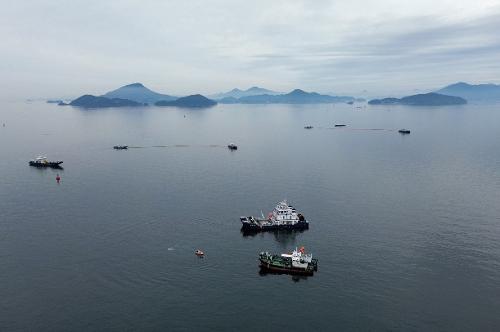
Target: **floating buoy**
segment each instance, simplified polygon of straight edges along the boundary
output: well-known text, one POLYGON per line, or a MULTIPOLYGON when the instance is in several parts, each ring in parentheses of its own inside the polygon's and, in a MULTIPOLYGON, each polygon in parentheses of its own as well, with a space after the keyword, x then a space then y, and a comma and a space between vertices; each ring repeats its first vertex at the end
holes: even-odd
POLYGON ((56 176, 56 179, 57 183, 60 183, 61 178, 58 173, 56 176))
POLYGON ((198 250, 195 251, 195 255, 199 256, 197 257, 202 257, 204 256, 204 252, 198 249, 198 250))

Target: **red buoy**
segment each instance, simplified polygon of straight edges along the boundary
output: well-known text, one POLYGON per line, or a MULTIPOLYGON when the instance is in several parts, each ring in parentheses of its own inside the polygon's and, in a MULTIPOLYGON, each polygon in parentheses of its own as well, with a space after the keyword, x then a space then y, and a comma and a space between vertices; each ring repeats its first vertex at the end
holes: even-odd
POLYGON ((61 179, 62 178, 58 175, 60 174, 57 174, 56 179, 57 183, 59 183, 61 179))

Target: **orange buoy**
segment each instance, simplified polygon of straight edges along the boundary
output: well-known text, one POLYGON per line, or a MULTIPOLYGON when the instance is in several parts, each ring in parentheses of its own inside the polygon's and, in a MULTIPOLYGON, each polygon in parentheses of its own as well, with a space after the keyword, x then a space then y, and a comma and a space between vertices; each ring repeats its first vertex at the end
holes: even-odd
POLYGON ((195 251, 195 255, 199 256, 197 257, 202 257, 204 256, 204 252, 198 249, 198 250, 195 251))

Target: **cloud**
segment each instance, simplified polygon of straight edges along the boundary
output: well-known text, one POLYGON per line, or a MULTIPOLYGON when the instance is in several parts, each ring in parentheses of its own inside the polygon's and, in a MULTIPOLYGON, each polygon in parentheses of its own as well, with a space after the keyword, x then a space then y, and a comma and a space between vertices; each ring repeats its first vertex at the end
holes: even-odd
POLYGON ((423 89, 436 87, 456 81, 500 81, 499 61, 500 2, 488 0, 440 1, 422 0, 417 3, 403 0, 382 0, 375 2, 357 0, 341 1, 264 0, 246 1, 157 1, 107 0, 71 1, 41 0, 16 2, 4 7, 0 15, 0 74, 10 83, 3 93, 11 97, 77 95, 86 92, 99 93, 130 82, 140 81, 160 91, 179 95, 196 92, 210 93, 235 87, 260 85, 282 91, 297 87, 325 92, 334 91, 353 93, 367 89, 372 94, 402 93, 417 88, 423 89))

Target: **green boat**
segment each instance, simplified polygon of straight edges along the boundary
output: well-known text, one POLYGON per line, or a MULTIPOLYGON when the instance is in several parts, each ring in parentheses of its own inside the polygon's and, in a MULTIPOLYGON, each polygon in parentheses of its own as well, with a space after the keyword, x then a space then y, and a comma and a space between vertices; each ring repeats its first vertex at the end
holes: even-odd
POLYGON ((266 252, 261 252, 259 256, 260 266, 261 270, 279 273, 283 273, 303 275, 313 275, 316 270, 317 272, 317 259, 313 259, 312 254, 306 254, 303 246, 299 250, 295 249, 292 253, 277 255, 266 252))

